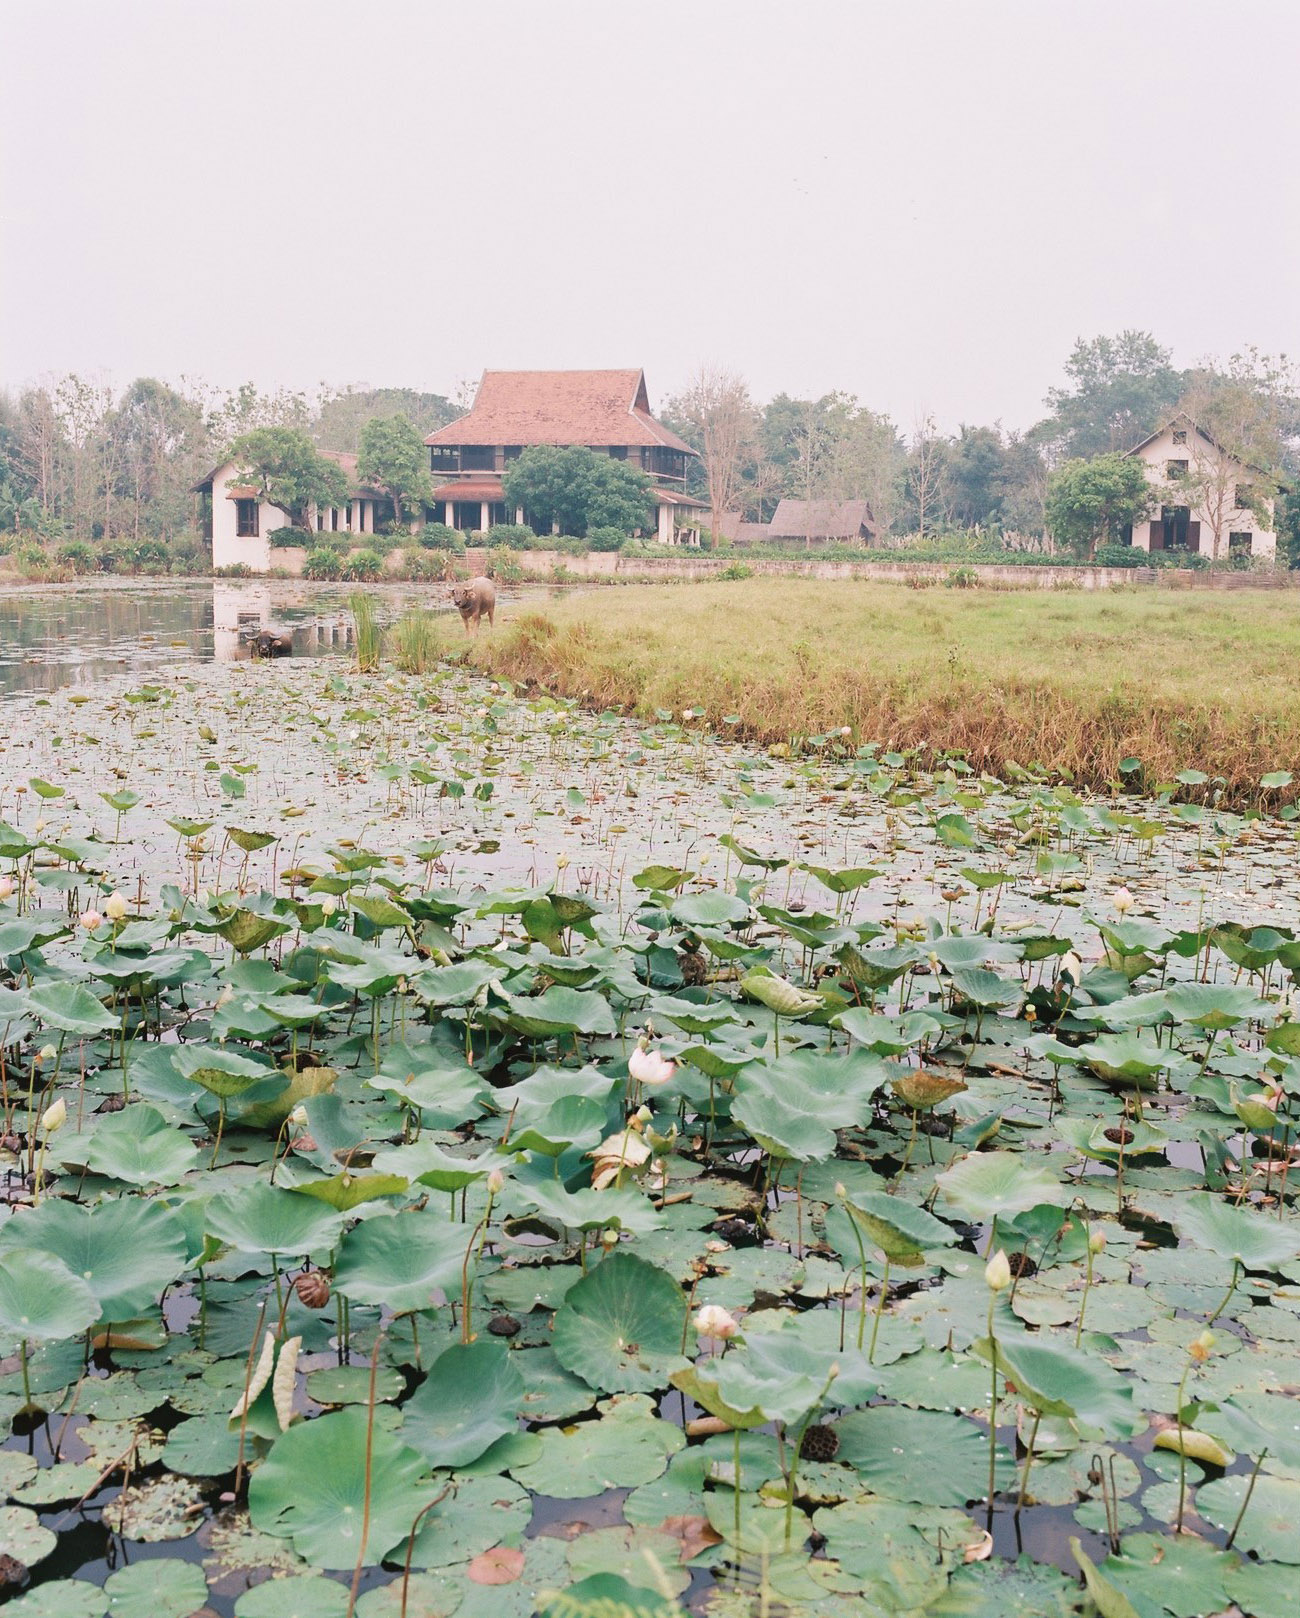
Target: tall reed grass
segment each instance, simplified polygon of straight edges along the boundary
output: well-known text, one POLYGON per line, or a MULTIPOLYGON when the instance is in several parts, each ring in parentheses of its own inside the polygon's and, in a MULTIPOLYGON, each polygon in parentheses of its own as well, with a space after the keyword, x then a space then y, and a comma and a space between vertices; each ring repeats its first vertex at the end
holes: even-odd
POLYGON ((1300 661, 1300 599, 1291 590, 1176 594, 1151 588, 1100 592, 915 591, 874 581, 768 578, 735 582, 637 586, 549 603, 476 641, 466 655, 485 672, 540 684, 598 707, 616 706, 648 718, 658 711, 702 707, 713 724, 731 718, 727 733, 770 744, 828 735, 848 725, 857 741, 962 752, 974 768, 1004 775, 1039 766, 1090 788, 1122 780, 1152 788, 1193 767, 1221 779, 1227 801, 1255 802, 1261 776, 1276 770, 1300 771, 1300 707, 1293 673, 1300 661), (1136 757, 1141 771, 1119 767, 1136 757))
POLYGON ((439 660, 443 653, 441 629, 437 615, 423 608, 412 608, 403 614, 392 627, 388 637, 393 660, 399 668, 406 672, 417 674, 428 672, 439 660))
POLYGON ((363 591, 355 591, 348 596, 348 606, 354 621, 357 666, 360 672, 372 672, 378 668, 383 652, 384 632, 376 616, 373 599, 363 591))

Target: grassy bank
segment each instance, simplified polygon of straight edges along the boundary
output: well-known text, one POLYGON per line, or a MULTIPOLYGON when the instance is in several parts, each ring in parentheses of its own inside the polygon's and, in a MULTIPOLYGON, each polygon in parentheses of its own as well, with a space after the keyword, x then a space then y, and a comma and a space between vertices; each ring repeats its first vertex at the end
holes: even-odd
POLYGON ((1192 767, 1223 778, 1237 800, 1252 797, 1262 774, 1300 767, 1300 616, 1288 594, 1177 596, 1151 592, 1093 594, 923 591, 872 582, 754 579, 732 583, 636 587, 550 603, 543 611, 520 611, 470 648, 477 667, 516 680, 533 679, 562 694, 651 716, 658 710, 703 707, 712 721, 737 715, 743 734, 772 744, 849 725, 861 740, 964 750, 975 766, 1003 773, 1008 765, 1044 765, 1092 786, 1114 780, 1121 760, 1136 755, 1149 785, 1192 767))

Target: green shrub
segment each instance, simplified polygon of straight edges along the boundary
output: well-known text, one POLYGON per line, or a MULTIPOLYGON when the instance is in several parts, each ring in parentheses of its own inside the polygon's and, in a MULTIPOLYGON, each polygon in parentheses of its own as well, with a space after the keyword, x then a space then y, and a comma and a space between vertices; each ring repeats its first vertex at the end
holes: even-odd
POLYGON ((431 523, 425 525, 418 533, 419 544, 426 549, 450 552, 454 554, 464 554, 466 546, 463 535, 455 529, 444 523, 431 523))
POLYGON ((753 576, 753 569, 741 562, 732 562, 719 573, 718 577, 724 580, 733 581, 743 580, 753 576))
POLYGON ((977 588, 980 583, 979 575, 973 567, 957 567, 949 570, 945 580, 946 587, 964 589, 977 588))
POLYGON ((74 540, 59 547, 57 554, 59 560, 80 576, 99 571, 99 551, 86 541, 74 540))
POLYGON ((408 673, 424 674, 437 662, 441 652, 441 625, 436 615, 424 609, 408 609, 391 629, 389 636, 393 659, 398 667, 408 673))
POLYGON ((399 573, 401 577, 415 581, 431 581, 440 580, 444 577, 446 566, 444 559, 425 552, 416 547, 409 547, 403 550, 399 573))
POLYGON ((317 547, 310 551, 304 561, 303 574, 306 579, 321 581, 330 581, 339 579, 342 575, 343 565, 342 559, 334 550, 322 547, 317 547))
POLYGON ((241 579, 253 577, 252 569, 247 564, 236 563, 213 569, 213 576, 218 578, 241 579))
POLYGON ((1098 566, 1114 568, 1134 568, 1151 566, 1151 559, 1147 552, 1135 546, 1115 543, 1107 543, 1098 546, 1093 559, 1098 566))
POLYGON ((529 525, 495 524, 486 533, 484 537, 489 548, 505 547, 515 551, 525 551, 533 549, 549 548, 549 535, 543 543, 529 525))
POLYGON ((547 543, 546 548, 562 555, 579 556, 587 556, 591 547, 587 539, 569 535, 551 537, 547 543))
POLYGON ((503 547, 496 547, 489 552, 489 565, 492 576, 501 583, 518 583, 523 579, 524 571, 516 554, 510 549, 503 547))
POLYGON ((364 548, 351 552, 344 560, 342 566, 342 578, 354 582, 375 582, 384 576, 384 564, 382 555, 374 548, 364 548))
POLYGON ((601 527, 589 531, 587 538, 589 549, 594 552, 615 552, 622 549, 628 538, 624 532, 616 527, 601 527))
POLYGON ((297 547, 311 549, 319 541, 318 536, 314 531, 287 526, 272 529, 267 536, 269 545, 273 549, 297 547))

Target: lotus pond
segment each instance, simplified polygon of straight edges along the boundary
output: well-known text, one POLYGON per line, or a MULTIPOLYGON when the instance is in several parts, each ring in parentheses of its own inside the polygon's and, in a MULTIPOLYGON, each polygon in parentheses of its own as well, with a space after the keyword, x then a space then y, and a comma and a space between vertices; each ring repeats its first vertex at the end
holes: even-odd
POLYGON ((0 1356, 1 1587, 24 1618, 275 1618, 745 1614, 1290 1618, 1300 1603, 1300 1230, 1290 1173, 1300 1081, 1300 892, 1294 827, 1269 807, 1286 782, 1271 776, 1251 817, 1224 812, 1195 770, 1157 799, 1085 799, 1049 781, 980 779, 958 760, 890 754, 851 734, 758 754, 708 730, 693 710, 646 726, 440 668, 429 676, 355 673, 347 656, 251 665, 188 654, 0 705, 0 1356))

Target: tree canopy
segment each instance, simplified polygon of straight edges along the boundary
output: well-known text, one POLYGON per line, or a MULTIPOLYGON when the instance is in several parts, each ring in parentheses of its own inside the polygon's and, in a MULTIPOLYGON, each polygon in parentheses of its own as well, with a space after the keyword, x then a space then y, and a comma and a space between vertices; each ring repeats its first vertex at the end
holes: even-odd
POLYGON ((231 458, 236 464, 235 481, 256 488, 262 498, 286 511, 293 527, 307 527, 310 506, 327 507, 345 504, 349 494, 349 481, 339 465, 322 454, 305 434, 289 427, 259 427, 239 437, 231 447, 231 458))
POLYGON ((1057 541, 1091 561, 1098 543, 1115 538, 1121 529, 1142 519, 1149 510, 1154 497, 1141 460, 1119 453, 1108 453, 1087 461, 1080 459, 1067 461, 1052 474, 1047 488, 1046 511, 1047 526, 1057 541))
POLYGON ((1051 413, 1037 432, 1068 458, 1084 458, 1130 449, 1149 435, 1174 408, 1185 387, 1185 375, 1172 367, 1170 353, 1148 332, 1127 329, 1115 337, 1079 338, 1064 368, 1070 387, 1050 389, 1046 400, 1051 413))
POLYGON ((522 506, 532 527, 543 533, 557 523, 561 532, 581 537, 590 529, 616 527, 626 534, 650 528, 655 507, 650 495, 651 479, 645 474, 607 456, 584 447, 570 448, 531 446, 509 465, 501 478, 508 506, 522 506))
POLYGON ((419 512, 431 489, 426 450, 420 433, 404 415, 368 420, 361 432, 357 477, 362 484, 381 490, 391 498, 398 518, 419 512))
POLYGON ((445 396, 406 388, 348 389, 332 393, 320 399, 312 434, 321 449, 349 452, 357 450, 366 423, 375 418, 400 416, 409 421, 421 438, 454 420, 460 412, 445 396))

